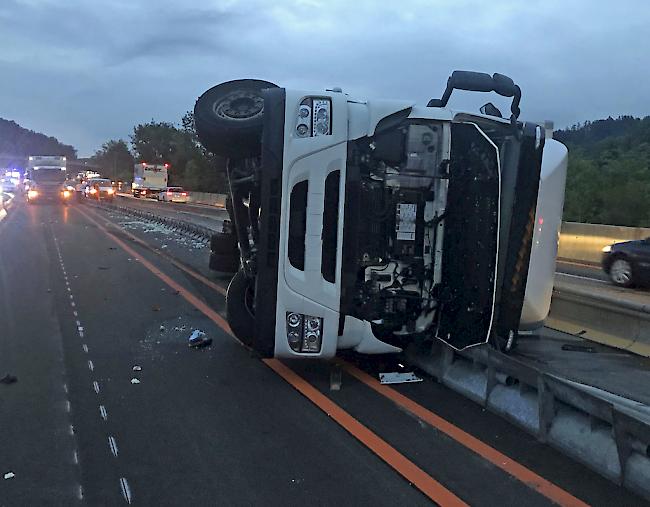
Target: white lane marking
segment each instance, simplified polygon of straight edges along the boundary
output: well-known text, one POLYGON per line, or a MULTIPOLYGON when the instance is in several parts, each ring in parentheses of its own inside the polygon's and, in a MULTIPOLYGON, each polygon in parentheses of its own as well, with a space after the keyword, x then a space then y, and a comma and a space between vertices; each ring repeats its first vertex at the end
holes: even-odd
POLYGON ((609 282, 602 280, 594 278, 576 275, 567 273, 558 272, 555 274, 562 276, 566 276, 568 277, 581 279, 599 283, 604 284, 608 284, 609 282))
POLYGON ((99 407, 101 416, 106 422, 107 418, 107 412, 105 407, 103 406, 105 405, 100 405, 99 407))
POLYGON ((71 289, 68 285, 66 288, 68 292, 71 292, 71 289))
POLYGON ((78 333, 81 339, 82 338, 84 337, 84 333, 82 331, 78 331, 80 332, 78 333))
POLYGON ((74 299, 72 294, 69 295, 70 300, 73 300, 74 299))
POLYGON ((118 457, 118 449, 116 441, 114 437, 113 436, 109 436, 108 438, 110 450, 115 457, 118 457))
POLYGON ((78 328, 81 327, 81 322, 78 320, 76 320, 76 324, 78 328))
POLYGON ((94 365, 92 361, 93 360, 88 360, 88 366, 90 371, 94 371, 94 365))
POLYGON ((78 317, 78 313, 75 309, 73 312, 74 317, 78 317))
POLYGON ((77 327, 79 332, 82 333, 84 332, 84 330, 83 326, 78 325, 77 327))
POLYGON ((72 307, 74 308, 76 305, 74 301, 72 301, 71 304, 72 307))
POLYGON ((66 400, 66 411, 69 413, 71 410, 71 404, 69 400, 66 400))
POLYGON ((86 354, 87 352, 88 354, 88 348, 87 344, 83 343, 85 344, 82 344, 82 348, 86 354))
POLYGON ((79 460, 77 450, 73 451, 73 462, 76 466, 77 465, 79 464, 79 460))
POLYGON ((120 478, 120 481, 121 491, 124 498, 127 503, 130 504, 132 503, 132 497, 130 488, 126 478, 120 478))
POLYGON ((78 500, 83 500, 83 489, 81 485, 77 485, 75 489, 76 489, 76 496, 78 500))
POLYGON ((93 381, 93 387, 96 393, 99 394, 100 388, 100 387, 97 381, 93 381))
POLYGON ((65 393, 67 394, 68 392, 68 388, 67 383, 63 383, 63 388, 65 393))
POLYGON ((69 433, 72 437, 74 434, 74 428, 72 424, 70 424, 68 429, 69 431, 69 433))

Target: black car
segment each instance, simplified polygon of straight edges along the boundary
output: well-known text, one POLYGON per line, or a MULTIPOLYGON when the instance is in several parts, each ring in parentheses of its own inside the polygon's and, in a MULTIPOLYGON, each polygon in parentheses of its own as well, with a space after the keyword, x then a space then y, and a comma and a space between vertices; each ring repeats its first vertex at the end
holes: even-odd
POLYGON ((612 282, 616 285, 624 287, 629 287, 635 285, 650 286, 650 237, 642 240, 636 240, 617 243, 606 246, 602 249, 603 253, 602 264, 603 269, 609 276, 612 282))

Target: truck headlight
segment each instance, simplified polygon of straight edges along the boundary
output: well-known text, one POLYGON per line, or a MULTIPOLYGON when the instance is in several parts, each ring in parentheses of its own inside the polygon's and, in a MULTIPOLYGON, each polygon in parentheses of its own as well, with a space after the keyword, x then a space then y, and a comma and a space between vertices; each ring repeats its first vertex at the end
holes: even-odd
POLYGON ((612 248, 611 245, 608 245, 604 247, 603 246, 602 251, 604 253, 610 253, 612 248))
POLYGON ((291 349, 297 352, 316 353, 321 351, 323 319, 320 317, 302 314, 294 312, 287 312, 286 317, 288 342, 291 349))
POLYGON ((313 104, 313 132, 315 136, 324 135, 329 135, 331 132, 330 118, 331 118, 331 99, 314 99, 313 104))
POLYGON ((298 110, 296 125, 296 132, 297 136, 303 138, 331 134, 331 99, 326 97, 309 97, 302 100, 298 110))

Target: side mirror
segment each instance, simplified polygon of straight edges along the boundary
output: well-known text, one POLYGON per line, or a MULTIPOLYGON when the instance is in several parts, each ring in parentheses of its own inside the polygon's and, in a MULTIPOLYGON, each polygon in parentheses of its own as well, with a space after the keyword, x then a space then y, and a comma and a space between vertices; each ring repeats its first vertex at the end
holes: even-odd
POLYGON ((500 110, 490 102, 489 102, 480 107, 480 111, 482 114, 500 118, 502 118, 502 114, 500 110))

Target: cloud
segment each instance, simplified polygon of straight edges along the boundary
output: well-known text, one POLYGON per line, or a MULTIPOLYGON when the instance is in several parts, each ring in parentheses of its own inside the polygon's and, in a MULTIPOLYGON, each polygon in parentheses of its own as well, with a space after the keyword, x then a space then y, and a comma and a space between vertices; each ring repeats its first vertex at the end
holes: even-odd
MULTIPOLYGON (((650 10, 642 1, 618 1, 615 6, 606 1, 558 2, 404 0, 400 2, 321 0, 251 1, 157 0, 89 2, 82 0, 3 0, 0 10, 0 115, 75 145, 82 154, 90 154, 108 138, 127 137, 135 124, 152 118, 177 122, 201 92, 220 81, 242 77, 262 77, 284 86, 317 89, 338 85, 354 96, 415 99, 422 102, 442 93, 448 74, 456 68, 509 74, 523 87, 522 115, 535 119, 552 119, 560 126, 616 114, 650 115, 649 70, 645 64, 650 10)), ((490 99, 507 111, 507 100, 461 92, 452 96, 451 107, 475 109, 490 99)))

